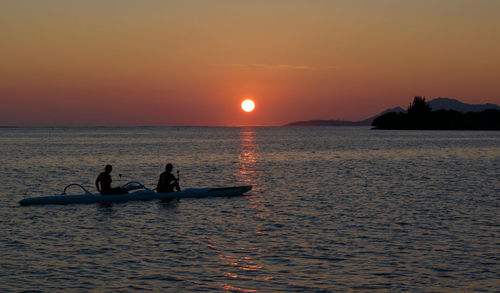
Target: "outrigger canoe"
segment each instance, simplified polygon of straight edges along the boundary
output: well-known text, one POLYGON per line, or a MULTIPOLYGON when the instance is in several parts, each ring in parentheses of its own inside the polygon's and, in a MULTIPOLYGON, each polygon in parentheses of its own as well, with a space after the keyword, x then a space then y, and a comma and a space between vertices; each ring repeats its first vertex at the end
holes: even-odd
POLYGON ((130 182, 122 186, 128 191, 134 191, 129 193, 108 195, 94 194, 90 192, 82 186, 78 184, 71 184, 66 187, 61 195, 26 198, 18 202, 21 206, 31 205, 60 204, 80 204, 101 203, 124 202, 129 201, 152 200, 156 199, 161 200, 188 198, 223 197, 240 196, 252 189, 252 186, 223 187, 224 188, 190 188, 179 192, 163 193, 158 193, 153 190, 147 188, 139 182, 130 182), (84 194, 70 195, 66 194, 66 190, 72 186, 78 186, 85 192, 84 194))

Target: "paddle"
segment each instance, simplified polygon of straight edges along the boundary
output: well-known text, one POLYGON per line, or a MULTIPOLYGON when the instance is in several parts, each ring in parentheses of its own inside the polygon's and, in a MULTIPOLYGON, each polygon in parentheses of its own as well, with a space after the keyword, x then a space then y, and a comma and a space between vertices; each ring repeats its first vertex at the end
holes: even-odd
POLYGON ((177 171, 177 180, 176 178, 177 182, 177 186, 179 187, 178 191, 181 191, 179 181, 180 183, 179 179, 180 181, 180 174, 178 173, 180 173, 178 169, 177 171))

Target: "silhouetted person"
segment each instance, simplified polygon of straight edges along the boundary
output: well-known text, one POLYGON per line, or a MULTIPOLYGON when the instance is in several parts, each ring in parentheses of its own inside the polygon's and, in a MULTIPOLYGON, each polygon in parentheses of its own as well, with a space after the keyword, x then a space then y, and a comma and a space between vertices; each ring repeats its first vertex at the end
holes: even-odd
POLYGON ((172 164, 168 163, 165 168, 165 172, 161 173, 159 179, 157 186, 157 192, 159 193, 163 193, 174 192, 174 187, 177 191, 181 191, 181 189, 179 185, 178 179, 171 173, 173 168, 172 164))
POLYGON ((97 190, 102 194, 124 194, 128 192, 123 188, 121 187, 111 188, 112 179, 110 174, 112 170, 112 166, 110 165, 106 165, 105 167, 105 171, 101 173, 100 173, 95 182, 97 190))

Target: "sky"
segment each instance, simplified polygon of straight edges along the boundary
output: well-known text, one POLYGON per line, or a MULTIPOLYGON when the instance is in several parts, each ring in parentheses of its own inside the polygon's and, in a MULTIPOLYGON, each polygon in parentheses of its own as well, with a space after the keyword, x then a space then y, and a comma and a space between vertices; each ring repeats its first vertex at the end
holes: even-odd
POLYGON ((0 125, 15 126, 201 126, 282 125, 296 120, 327 119, 362 120, 394 106, 407 107, 414 96, 455 98, 467 103, 500 103, 500 0, 407 0, 297 1, 293 0, 267 1, 199 1, 121 0, 93 1, 13 0, 0 2, 0 125), (249 114, 241 110, 240 104, 248 96, 256 102, 256 109, 249 114))

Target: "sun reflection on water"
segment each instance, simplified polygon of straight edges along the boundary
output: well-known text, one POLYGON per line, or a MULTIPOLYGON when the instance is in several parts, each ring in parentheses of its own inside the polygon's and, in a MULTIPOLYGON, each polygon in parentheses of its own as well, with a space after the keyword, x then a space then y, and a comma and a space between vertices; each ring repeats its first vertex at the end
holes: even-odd
POLYGON ((257 171, 258 156, 257 154, 258 144, 257 146, 256 131, 252 128, 241 128, 240 133, 240 152, 238 158, 238 162, 239 166, 236 172, 236 176, 241 184, 251 185, 255 185, 258 181, 259 175, 257 171))
POLYGON ((256 292, 257 290, 253 288, 243 288, 240 282, 243 281, 268 281, 274 279, 274 276, 270 276, 267 274, 262 274, 263 266, 259 264, 250 256, 253 250, 260 250, 262 249, 248 247, 244 245, 242 246, 238 246, 219 244, 215 242, 212 238, 209 242, 208 247, 218 251, 218 258, 219 262, 224 268, 222 274, 227 281, 218 284, 223 291, 230 292, 256 292))
MULTIPOLYGON (((235 243, 216 244, 215 241, 211 241, 210 248, 219 250, 218 258, 219 262, 225 268, 222 273, 226 280, 225 282, 219 284, 222 290, 230 292, 258 292, 257 288, 244 288, 242 281, 270 281, 276 277, 271 275, 261 262, 255 259, 255 251, 263 252, 261 247, 255 246, 246 241, 235 243)), ((240 150, 234 175, 240 185, 253 185, 252 194, 247 199, 250 207, 253 211, 251 217, 258 220, 259 224, 255 225, 247 235, 253 235, 254 239, 260 239, 262 236, 263 223, 270 213, 269 209, 265 207, 264 203, 263 192, 260 187, 262 176, 262 170, 259 170, 259 148, 256 130, 253 128, 240 128, 240 150)), ((257 240, 250 243, 260 243, 257 240)))
MULTIPOLYGON (((236 175, 239 180, 240 184, 253 185, 253 195, 247 198, 251 204, 250 208, 256 211, 251 216, 262 222, 269 216, 271 211, 265 207, 263 196, 257 194, 262 194, 264 191, 261 186, 262 170, 259 170, 259 163, 260 159, 258 151, 259 147, 257 139, 256 130, 250 127, 240 128, 240 153, 238 157, 238 167, 236 173, 236 175)), ((264 228, 259 225, 255 227, 255 237, 260 238, 262 233, 261 230, 264 228)))

